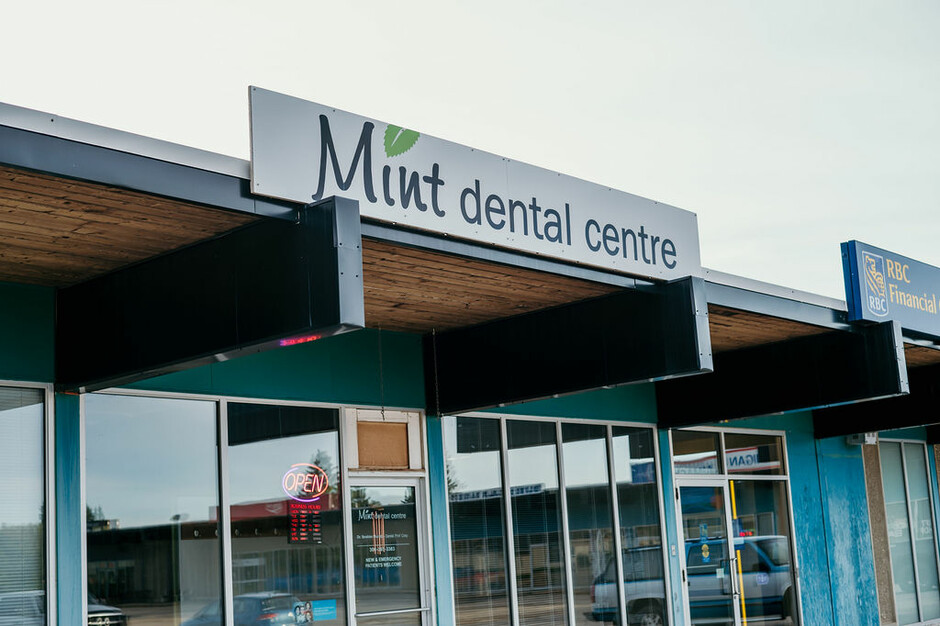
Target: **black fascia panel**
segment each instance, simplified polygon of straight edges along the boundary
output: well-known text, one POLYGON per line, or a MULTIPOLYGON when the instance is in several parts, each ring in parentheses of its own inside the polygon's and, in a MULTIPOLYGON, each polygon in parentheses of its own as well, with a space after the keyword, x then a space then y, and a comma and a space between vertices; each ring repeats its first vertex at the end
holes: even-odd
MULTIPOLYGON (((914 368, 909 371, 910 394, 854 405, 836 407, 815 411, 813 416, 815 437, 819 438, 930 425, 940 423, 940 365, 914 368)), ((928 442, 940 443, 940 439, 931 440, 931 434, 938 435, 933 428, 928 428, 928 442)))
POLYGON ((361 245, 357 202, 335 198, 301 210, 298 222, 268 219, 220 236, 104 275, 57 292, 56 355, 56 387, 63 390, 91 391, 216 361, 364 327, 361 245))
POLYGON ((908 386, 900 327, 894 322, 859 327, 850 332, 836 331, 760 346, 714 354, 714 373, 703 376, 656 383, 656 391, 659 427, 664 428, 684 427, 729 420, 846 404, 907 393, 908 386))
POLYGON ((931 424, 926 427, 926 443, 932 446, 940 444, 940 424, 931 424))
POLYGON ((50 174, 152 194, 213 207, 290 220, 296 220, 299 205, 251 195, 249 181, 236 176, 214 172, 143 156, 15 128, 0 126, 0 164, 50 174))
POLYGON ((688 278, 665 284, 644 286, 604 296, 464 328, 424 335, 424 362, 428 413, 439 415, 451 414, 613 386, 700 373, 711 369, 711 351, 703 280, 688 278))

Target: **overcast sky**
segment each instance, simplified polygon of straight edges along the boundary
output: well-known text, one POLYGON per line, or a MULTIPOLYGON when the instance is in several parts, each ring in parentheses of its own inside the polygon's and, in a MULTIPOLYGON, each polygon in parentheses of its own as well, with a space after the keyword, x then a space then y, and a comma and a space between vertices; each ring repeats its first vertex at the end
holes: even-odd
POLYGON ((248 85, 252 84, 333 106, 688 209, 698 214, 703 266, 844 299, 839 243, 853 238, 940 266, 940 38, 940 3, 935 0, 879 2, 853 0, 669 2, 385 2, 140 0, 7 3, 0 52, 7 59, 0 84, 1 101, 248 159, 248 85))

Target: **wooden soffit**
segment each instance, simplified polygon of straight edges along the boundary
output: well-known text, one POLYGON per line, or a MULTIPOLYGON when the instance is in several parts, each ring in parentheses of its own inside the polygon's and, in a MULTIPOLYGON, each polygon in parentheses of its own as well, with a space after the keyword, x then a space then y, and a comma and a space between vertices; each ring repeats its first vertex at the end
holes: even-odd
POLYGON ((104 273, 226 232, 254 221, 255 216, 216 209, 122 189, 0 166, 0 281, 23 283, 55 287, 64 287, 104 273))

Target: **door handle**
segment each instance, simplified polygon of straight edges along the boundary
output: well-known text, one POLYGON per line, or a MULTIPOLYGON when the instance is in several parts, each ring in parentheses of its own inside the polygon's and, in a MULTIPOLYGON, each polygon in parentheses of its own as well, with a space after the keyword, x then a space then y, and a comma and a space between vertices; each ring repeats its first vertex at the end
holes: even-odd
POLYGON ((738 587, 737 556, 729 560, 730 573, 732 594, 735 598, 739 597, 740 593, 738 587))

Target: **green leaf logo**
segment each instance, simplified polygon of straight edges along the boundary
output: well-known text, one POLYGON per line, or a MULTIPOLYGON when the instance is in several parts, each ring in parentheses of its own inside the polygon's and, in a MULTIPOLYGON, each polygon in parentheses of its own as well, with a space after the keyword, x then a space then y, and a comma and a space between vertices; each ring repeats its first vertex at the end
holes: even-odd
POLYGON ((414 146, 420 136, 418 132, 406 129, 393 125, 389 125, 386 130, 384 138, 384 146, 387 157, 392 157, 400 155, 406 152, 414 146))

